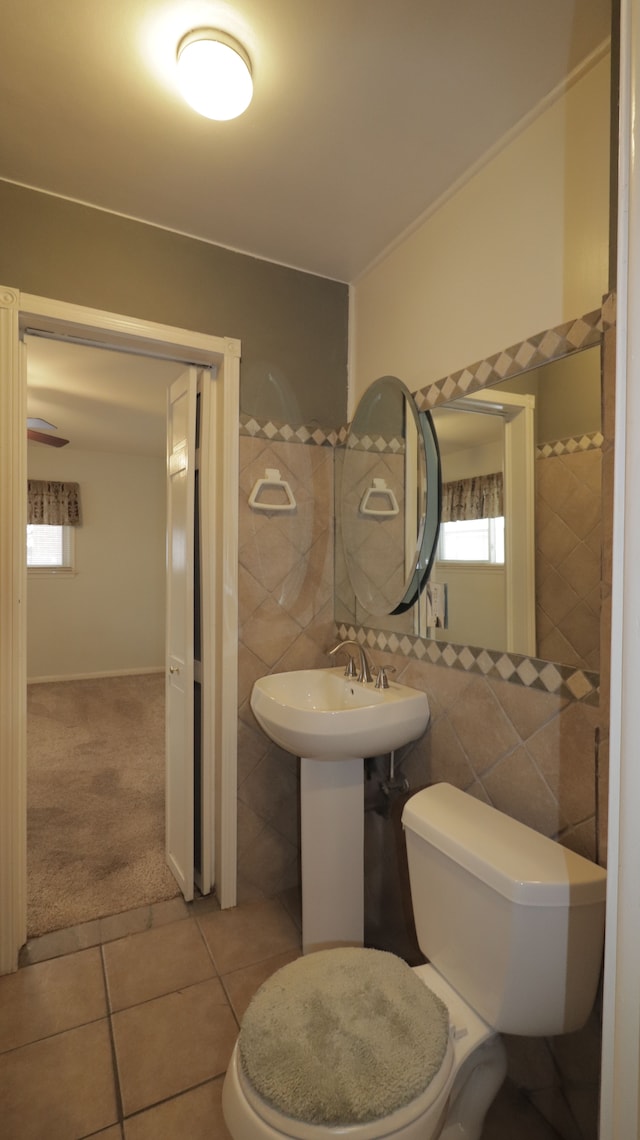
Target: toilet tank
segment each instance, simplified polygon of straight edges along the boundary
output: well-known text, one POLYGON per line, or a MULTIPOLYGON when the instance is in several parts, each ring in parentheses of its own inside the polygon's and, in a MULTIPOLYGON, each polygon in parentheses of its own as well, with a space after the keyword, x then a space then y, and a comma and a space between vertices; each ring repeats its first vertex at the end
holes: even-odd
POLYGON ((530 1036, 551 1036, 582 1028, 592 1008, 598 984, 603 950, 606 874, 604 869, 449 784, 437 784, 412 796, 405 805, 402 818, 406 838, 412 900, 418 942, 425 956, 487 1023, 500 1032, 530 1036))

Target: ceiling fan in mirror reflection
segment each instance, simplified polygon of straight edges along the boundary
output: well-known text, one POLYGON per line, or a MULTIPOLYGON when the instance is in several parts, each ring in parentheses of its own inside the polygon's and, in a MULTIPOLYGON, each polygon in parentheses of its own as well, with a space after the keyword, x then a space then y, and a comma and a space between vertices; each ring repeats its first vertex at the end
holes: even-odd
POLYGON ((43 419, 29 417, 27 420, 27 437, 30 441, 58 448, 62 447, 68 444, 69 440, 63 438, 58 436, 51 436, 45 429, 49 429, 54 432, 58 430, 56 426, 43 419))

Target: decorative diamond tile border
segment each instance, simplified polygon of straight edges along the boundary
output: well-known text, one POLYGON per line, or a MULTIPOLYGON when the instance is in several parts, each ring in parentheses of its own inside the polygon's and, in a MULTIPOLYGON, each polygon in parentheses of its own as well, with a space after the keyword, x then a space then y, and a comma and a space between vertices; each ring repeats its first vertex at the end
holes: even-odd
POLYGON ((239 435, 244 436, 249 436, 253 438, 263 438, 273 442, 295 442, 319 446, 336 447, 339 442, 339 431, 332 429, 325 429, 320 427, 300 425, 296 427, 285 423, 269 421, 259 421, 254 417, 241 413, 239 420, 239 435))
POLYGON ((536 459, 547 458, 591 450, 598 450, 602 448, 603 442, 603 435, 599 432, 595 432, 576 437, 571 437, 546 443, 536 447, 536 459))
MULTIPOLYGON (((339 429, 326 429, 301 425, 295 427, 285 423, 271 421, 259 421, 254 417, 241 413, 239 420, 239 435, 255 438, 263 438, 273 442, 295 442, 320 446, 341 447, 346 444, 348 433, 348 426, 343 426, 339 429)), ((404 441, 396 437, 386 438, 381 435, 369 435, 358 438, 351 435, 350 445, 358 450, 397 454, 405 450, 404 441)))
MULTIPOLYGON (((447 643, 406 635, 399 640, 395 634, 384 631, 338 624, 337 635, 342 640, 355 640, 370 647, 502 680, 595 705, 599 704, 599 674, 515 654, 447 643)), ((413 394, 418 410, 423 411, 569 354, 599 344, 604 331, 616 323, 616 296, 611 294, 604 298, 602 307, 582 317, 545 331, 462 370, 435 382, 413 394)), ((296 426, 273 421, 259 422, 255 417, 241 413, 239 431, 242 436, 328 447, 344 447, 350 425, 327 430, 316 426, 296 426)), ((603 440, 600 432, 548 443, 536 449, 537 459, 601 448, 603 440)), ((360 446, 378 450, 397 451, 397 441, 375 437, 360 441, 360 446)))
POLYGON ((507 379, 511 376, 540 366, 558 358, 600 343, 603 332, 615 323, 615 294, 605 298, 602 307, 577 319, 540 333, 459 371, 441 379, 414 393, 416 404, 420 411, 427 411, 442 403, 507 379))
POLYGON ((499 679, 560 696, 571 701, 585 701, 590 704, 598 705, 600 677, 598 673, 502 651, 453 644, 407 635, 398 640, 397 634, 339 623, 336 627, 336 635, 339 640, 352 640, 368 648, 389 652, 472 673, 477 673, 485 677, 499 679))
MULTIPOLYGON (((389 452, 395 454, 405 451, 405 440, 394 437, 387 438, 381 435, 367 435, 358 437, 352 433, 349 437, 349 447, 359 451, 374 451, 380 453, 385 453, 389 452)), ((345 429, 345 442, 347 433, 345 429)))
MULTIPOLYGON (((413 393, 418 409, 424 411, 442 403, 503 380, 513 375, 600 343, 603 332, 616 323, 616 299, 614 293, 604 298, 602 307, 577 319, 540 333, 522 342, 439 380, 413 393)), ((347 442, 349 424, 333 429, 260 420, 241 412, 239 426, 240 435, 286 442, 294 441, 321 446, 341 447, 347 442)), ((378 436, 360 442, 360 447, 378 450, 398 450, 398 440, 387 441, 378 436)), ((572 451, 598 446, 594 436, 583 436, 578 440, 565 440, 543 446, 548 447, 563 443, 572 451)))

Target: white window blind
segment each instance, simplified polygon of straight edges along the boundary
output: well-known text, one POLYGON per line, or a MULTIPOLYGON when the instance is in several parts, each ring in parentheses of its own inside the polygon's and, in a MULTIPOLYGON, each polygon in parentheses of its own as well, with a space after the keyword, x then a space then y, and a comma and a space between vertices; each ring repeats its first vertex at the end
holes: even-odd
POLYGON ((464 562, 468 561, 504 564, 504 516, 494 518, 472 519, 455 522, 445 522, 441 524, 438 560, 464 562))
POLYGON ((72 528, 65 526, 27 524, 27 565, 29 569, 69 570, 73 569, 73 551, 72 528))

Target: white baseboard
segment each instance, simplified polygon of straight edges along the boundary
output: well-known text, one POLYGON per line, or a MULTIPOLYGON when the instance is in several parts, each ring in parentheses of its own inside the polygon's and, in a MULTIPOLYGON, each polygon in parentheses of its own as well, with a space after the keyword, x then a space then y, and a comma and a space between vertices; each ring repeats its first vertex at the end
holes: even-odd
POLYGON ((34 677, 27 677, 27 684, 33 684, 57 682, 97 679, 126 676, 134 676, 138 675, 164 673, 165 665, 155 666, 139 667, 96 672, 70 674, 34 677))

